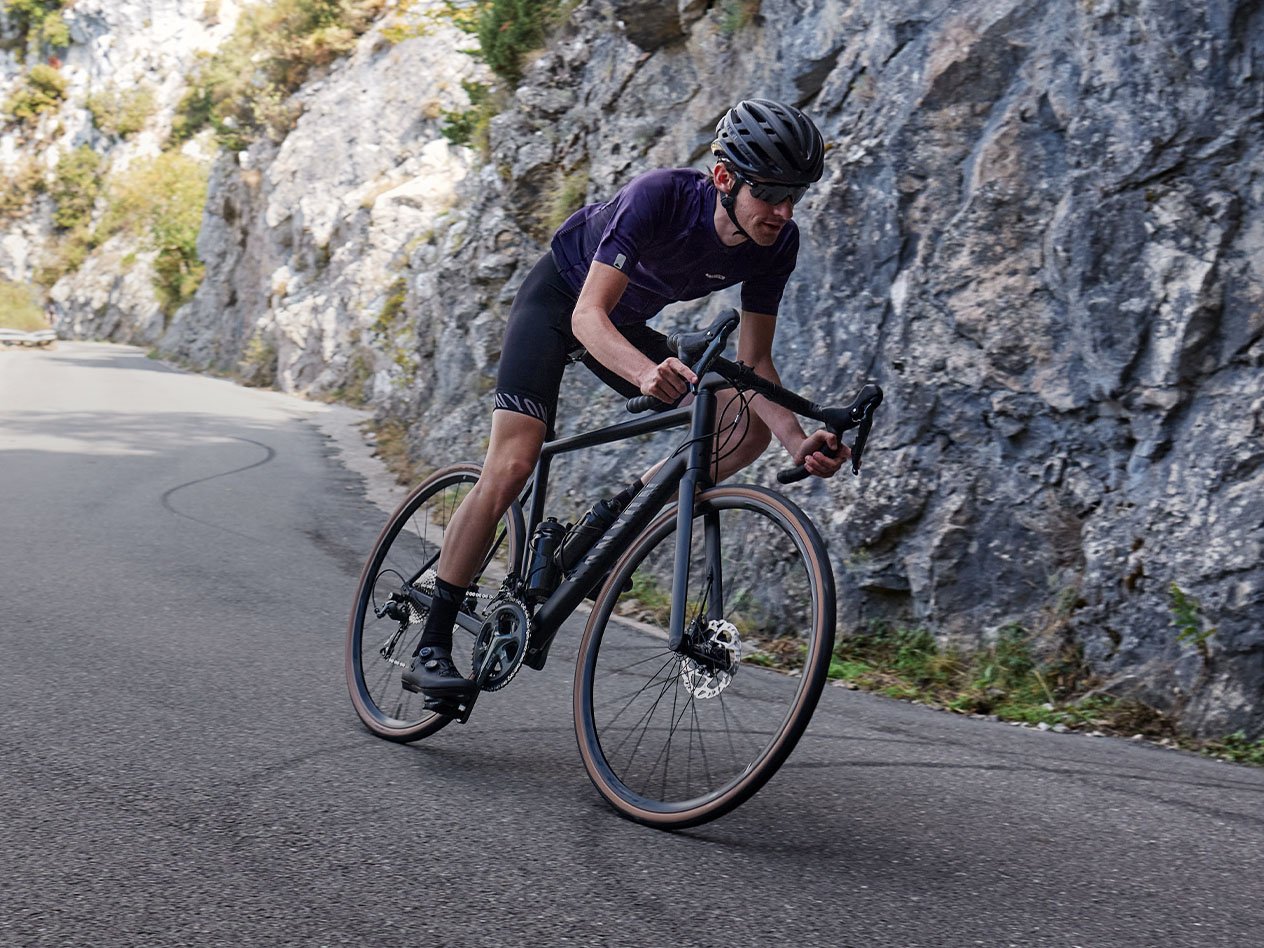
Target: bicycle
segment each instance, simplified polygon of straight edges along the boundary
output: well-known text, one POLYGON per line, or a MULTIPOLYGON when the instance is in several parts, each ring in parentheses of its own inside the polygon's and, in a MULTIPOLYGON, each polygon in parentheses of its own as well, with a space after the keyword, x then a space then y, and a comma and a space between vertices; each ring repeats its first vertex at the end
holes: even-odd
MULTIPOLYGON (((669 341, 699 378, 691 405, 672 408, 644 395, 628 400, 629 411, 658 413, 547 442, 523 495, 505 514, 455 626, 470 636, 468 675, 475 683, 468 698, 444 703, 405 691, 398 680, 416 652, 447 522, 480 473, 477 464, 457 464, 433 474, 402 502, 379 535, 360 580, 348 631, 345 673, 355 710, 371 732, 390 740, 409 743, 469 717, 480 693, 505 688, 523 665, 541 670, 560 626, 587 596, 595 600, 579 646, 573 701, 577 739, 585 769, 599 792, 622 816, 660 828, 685 828, 719 817, 748 799, 777 771, 804 732, 826 681, 835 632, 835 587, 829 559, 817 529, 799 507, 774 490, 752 485, 714 485, 711 478, 718 391, 732 389, 746 403, 753 392, 821 423, 837 434, 856 429, 851 468, 857 474, 882 390, 871 382, 846 407, 821 407, 720 355, 739 320, 733 310, 702 331, 672 335, 669 341), (549 470, 555 456, 689 424, 689 434, 639 492, 596 504, 578 524, 566 525, 544 514, 549 470)), ((777 474, 782 484, 808 476, 801 466, 777 474)))

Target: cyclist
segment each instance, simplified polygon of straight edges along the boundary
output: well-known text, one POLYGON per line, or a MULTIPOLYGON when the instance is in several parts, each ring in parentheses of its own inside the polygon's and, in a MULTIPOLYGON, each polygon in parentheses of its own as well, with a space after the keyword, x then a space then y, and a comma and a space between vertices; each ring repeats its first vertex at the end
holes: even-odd
MULTIPOLYGON (((739 101, 717 124, 710 175, 691 169, 653 170, 634 179, 609 201, 582 207, 557 229, 548 252, 528 275, 512 303, 499 365, 489 446, 480 478, 453 515, 437 567, 436 591, 411 668, 401 676, 404 688, 438 699, 462 694, 471 686, 451 660, 452 630, 467 589, 495 535, 496 525, 530 478, 545 439, 552 435, 562 373, 568 362, 581 360, 600 378, 624 396, 643 394, 673 403, 697 378, 673 353, 663 335, 645 324, 669 302, 696 299, 740 282, 742 305, 737 357, 767 379, 779 382, 771 352, 781 294, 796 263, 799 240, 792 207, 823 174, 824 142, 814 123, 797 108, 765 99, 739 101)), ((824 429, 807 436, 793 413, 756 396, 739 444, 728 444, 714 475, 718 482, 760 457, 773 436, 814 476, 831 477, 850 453, 824 429)), ((726 431, 742 408, 735 396, 720 410, 715 430, 726 431)))

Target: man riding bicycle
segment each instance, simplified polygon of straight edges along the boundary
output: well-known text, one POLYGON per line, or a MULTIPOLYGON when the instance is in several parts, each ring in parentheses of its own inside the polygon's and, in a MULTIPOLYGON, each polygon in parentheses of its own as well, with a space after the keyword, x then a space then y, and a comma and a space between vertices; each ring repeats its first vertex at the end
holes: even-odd
MULTIPOLYGON (((562 374, 568 362, 581 360, 601 379, 624 396, 647 395, 672 404, 698 379, 673 353, 665 337, 645 324, 668 303, 696 299, 740 282, 742 305, 737 357, 766 379, 780 382, 771 354, 777 314, 785 284, 795 268, 799 241, 792 207, 823 174, 824 142, 814 123, 797 108, 763 99, 739 101, 718 123, 712 149, 716 161, 710 175, 691 169, 654 170, 635 178, 609 201, 580 208, 555 232, 549 252, 537 263, 515 296, 507 325, 498 374, 489 447, 479 480, 452 516, 437 568, 436 589, 415 657, 402 678, 403 688, 435 699, 459 695, 472 685, 451 662, 453 624, 470 584, 494 538, 497 523, 526 486, 546 439, 552 436, 562 374)), ((793 412, 755 396, 744 432, 717 462, 717 483, 759 458, 774 435, 799 464, 818 477, 833 477, 850 452, 824 428, 807 436, 793 412)), ((715 431, 728 431, 744 406, 733 396, 719 414, 715 431)))

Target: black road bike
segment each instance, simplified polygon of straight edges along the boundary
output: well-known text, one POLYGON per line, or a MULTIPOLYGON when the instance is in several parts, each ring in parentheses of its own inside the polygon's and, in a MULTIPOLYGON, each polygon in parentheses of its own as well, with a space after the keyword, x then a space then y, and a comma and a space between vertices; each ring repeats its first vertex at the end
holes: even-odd
MULTIPOLYGON (((458 616, 453 654, 473 683, 468 698, 440 704, 402 688, 399 675, 411 664, 434 587, 435 570, 451 515, 480 475, 475 464, 459 464, 437 471, 403 501, 378 537, 360 579, 347 637, 346 672, 354 709, 372 733, 392 741, 415 741, 469 716, 480 693, 505 688, 523 664, 540 670, 561 625, 587 597, 594 600, 579 648, 573 697, 576 732, 584 766, 600 794, 628 819, 663 828, 690 827, 724 815, 754 794, 782 765, 808 724, 826 680, 835 632, 835 587, 830 561, 818 530, 800 508, 776 491, 753 485, 712 483, 713 459, 734 427, 712 436, 721 391, 732 390, 745 401, 758 394, 838 433, 856 429, 851 468, 857 473, 882 390, 868 383, 850 405, 826 409, 721 356, 739 315, 731 311, 705 330, 672 335, 670 342, 699 378, 691 405, 673 408, 643 396, 629 400, 629 410, 658 413, 545 443, 532 481, 503 517, 493 546, 458 616), (544 516, 550 462, 559 455, 688 424, 689 434, 641 490, 599 502, 574 526, 544 516)), ((807 476, 801 466, 778 474, 783 484, 807 476)))

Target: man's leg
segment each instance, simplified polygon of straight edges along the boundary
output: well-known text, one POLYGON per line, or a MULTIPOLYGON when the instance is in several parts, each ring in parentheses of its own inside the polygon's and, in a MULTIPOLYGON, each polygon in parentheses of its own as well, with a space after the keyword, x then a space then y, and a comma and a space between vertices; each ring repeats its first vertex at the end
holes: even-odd
POLYGON ((751 408, 749 404, 743 406, 743 400, 735 393, 719 392, 721 408, 716 426, 716 435, 713 447, 713 476, 716 483, 720 483, 759 458, 767 448, 771 440, 771 433, 767 426, 751 408))
POLYGON ((468 690, 468 682, 451 661, 454 622, 468 588, 494 539, 499 520, 523 489, 532 472, 545 439, 545 424, 536 418, 506 410, 493 411, 491 438, 480 478, 459 505, 447 527, 437 569, 436 589, 412 666, 401 678, 404 689, 442 696, 445 692, 454 694, 468 690))
POLYGON ((439 578, 459 586, 469 585, 494 539, 498 522, 524 488, 533 471, 545 439, 545 424, 534 417, 505 410, 493 411, 490 442, 479 480, 458 507, 448 526, 446 542, 441 552, 437 570, 439 578))

